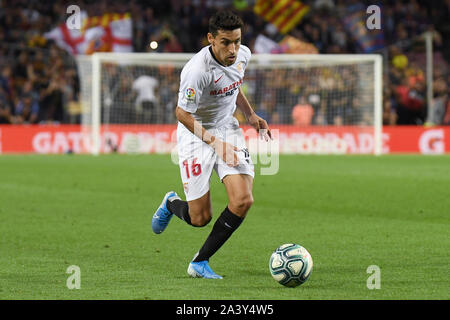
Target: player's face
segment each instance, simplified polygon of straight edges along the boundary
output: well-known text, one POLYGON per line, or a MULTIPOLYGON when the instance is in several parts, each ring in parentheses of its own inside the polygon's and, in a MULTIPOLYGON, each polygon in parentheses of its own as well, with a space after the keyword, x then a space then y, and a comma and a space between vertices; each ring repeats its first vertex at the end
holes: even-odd
POLYGON ((241 42, 241 29, 240 28, 233 30, 219 30, 217 35, 215 37, 210 33, 208 33, 208 39, 213 51, 215 56, 222 65, 228 66, 232 65, 236 61, 237 55, 241 42))

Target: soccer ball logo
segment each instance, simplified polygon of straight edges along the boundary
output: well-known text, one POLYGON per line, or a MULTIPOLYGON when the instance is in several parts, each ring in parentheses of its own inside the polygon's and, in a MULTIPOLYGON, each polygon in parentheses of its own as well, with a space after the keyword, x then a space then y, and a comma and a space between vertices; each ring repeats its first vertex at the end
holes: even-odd
POLYGON ((295 287, 304 283, 309 277, 312 271, 313 263, 311 256, 305 248, 297 244, 283 244, 275 250, 271 256, 269 263, 269 269, 273 278, 282 285, 289 287, 295 287))

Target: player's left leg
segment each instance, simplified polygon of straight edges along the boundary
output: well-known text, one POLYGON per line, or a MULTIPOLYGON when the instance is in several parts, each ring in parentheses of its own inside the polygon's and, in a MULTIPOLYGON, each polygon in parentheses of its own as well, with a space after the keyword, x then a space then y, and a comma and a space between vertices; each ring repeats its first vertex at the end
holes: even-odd
POLYGON ((202 247, 193 261, 195 262, 206 261, 219 250, 222 245, 226 242, 235 230, 239 227, 253 203, 252 188, 253 184, 253 180, 252 176, 243 174, 237 174, 233 175, 227 175, 223 180, 229 199, 229 203, 216 221, 211 232, 202 247))
POLYGON ((238 156, 240 159, 240 164, 235 167, 228 167, 220 158, 214 168, 222 182, 224 183, 228 195, 229 201, 227 206, 216 221, 211 232, 203 245, 190 264, 187 272, 192 276, 196 276, 191 267, 194 266, 202 270, 208 269, 208 273, 212 273, 211 278, 222 278, 214 274, 208 265, 209 258, 215 254, 229 238, 232 234, 241 224, 248 211, 252 205, 253 201, 252 189, 253 185, 254 167, 248 152, 242 132, 242 130, 231 131, 226 140, 239 148, 238 156))
POLYGON ((253 184, 253 178, 251 175, 243 174, 237 174, 233 175, 228 175, 223 178, 223 182, 226 188, 227 193, 229 201, 228 207, 230 211, 241 218, 245 218, 248 211, 251 207, 253 203, 253 196, 252 192, 253 184))

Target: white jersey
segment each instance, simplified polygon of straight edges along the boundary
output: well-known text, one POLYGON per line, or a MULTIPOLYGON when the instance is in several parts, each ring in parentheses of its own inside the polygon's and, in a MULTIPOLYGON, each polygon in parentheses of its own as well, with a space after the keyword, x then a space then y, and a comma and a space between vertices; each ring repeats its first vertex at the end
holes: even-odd
MULTIPOLYGON (((237 120, 233 117, 236 107, 236 101, 238 93, 238 89, 242 84, 245 70, 249 63, 251 55, 250 49, 243 45, 241 45, 234 64, 230 66, 223 66, 213 57, 211 46, 205 47, 190 59, 184 67, 181 73, 180 86, 178 98, 178 106, 188 112, 192 113, 194 119, 201 122, 205 129, 237 129, 239 125, 237 120)), ((177 127, 187 130, 180 122, 177 127)))

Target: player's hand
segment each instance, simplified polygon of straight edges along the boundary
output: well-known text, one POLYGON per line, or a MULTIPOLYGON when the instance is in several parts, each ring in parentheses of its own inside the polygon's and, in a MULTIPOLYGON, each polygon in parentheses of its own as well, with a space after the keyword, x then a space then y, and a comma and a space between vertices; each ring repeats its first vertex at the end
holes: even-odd
POLYGON ((267 141, 270 139, 273 139, 272 136, 270 129, 267 123, 263 118, 259 117, 256 113, 252 113, 252 114, 248 119, 249 124, 255 128, 258 133, 262 137, 267 141))
POLYGON ((239 149, 231 144, 223 141, 219 139, 215 139, 210 145, 212 146, 216 153, 228 166, 233 167, 238 165, 239 161, 238 157, 236 153, 239 149))

